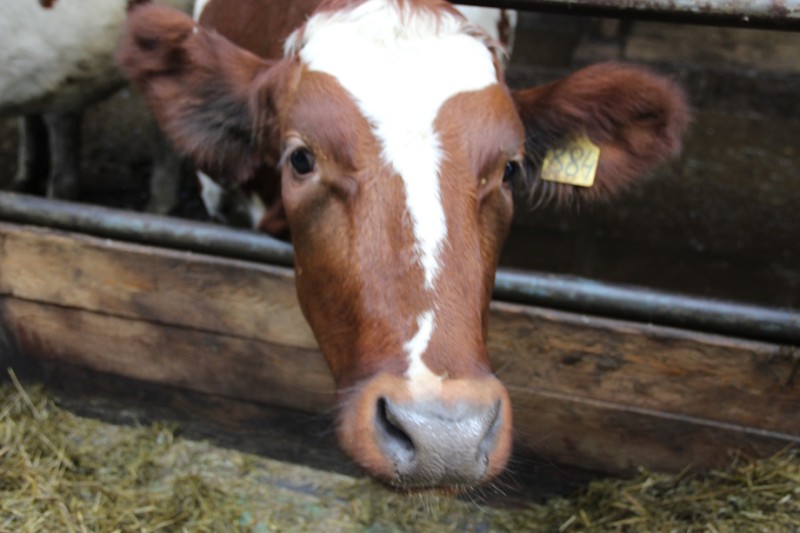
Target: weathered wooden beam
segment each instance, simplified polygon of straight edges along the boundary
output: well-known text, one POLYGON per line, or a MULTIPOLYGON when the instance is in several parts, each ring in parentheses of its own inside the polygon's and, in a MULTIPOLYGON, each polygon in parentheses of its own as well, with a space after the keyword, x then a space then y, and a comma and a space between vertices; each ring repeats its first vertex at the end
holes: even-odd
POLYGON ((512 387, 546 390, 623 405, 773 431, 800 434, 800 349, 789 346, 758 342, 635 323, 497 302, 493 304, 488 348, 501 379, 512 387))
MULTIPOLYGON (((800 312, 706 299, 656 291, 642 287, 630 287, 574 277, 543 273, 512 271, 500 268, 496 274, 494 297, 499 299, 599 315, 636 320, 777 342, 800 343, 800 312)), ((293 265, 293 249, 291 245, 262 234, 183 220, 16 194, 0 192, 0 220, 31 224, 150 245, 286 266, 293 265)))
POLYGON ((45 361, 62 362, 135 379, 243 400, 312 411, 324 411, 330 407, 334 389, 333 382, 326 365, 318 351, 288 347, 240 336, 237 331, 224 334, 165 324, 161 321, 152 321, 152 315, 138 319, 14 298, 0 297, 0 319, 5 329, 11 333, 21 353, 45 361))
POLYGON ((297 304, 292 271, 286 268, 134 244, 38 228, 0 224, 0 294, 8 294, 19 298, 134 319, 152 321, 205 331, 234 335, 299 348, 316 349, 317 343, 297 304))
MULTIPOLYGON (((332 383, 319 353, 147 322, 143 322, 10 298, 0 298, 0 319, 14 334, 22 352, 44 361, 86 366, 95 370, 153 383, 227 397, 232 399, 333 414, 332 383)), ((509 384, 514 411, 514 422, 518 445, 542 458, 606 472, 629 473, 642 465, 658 470, 677 471, 689 465, 699 468, 726 465, 731 450, 743 450, 757 456, 769 455, 791 443, 800 444, 800 436, 763 430, 588 398, 583 396, 509 384)))
POLYGON ((545 390, 529 389, 521 390, 511 386, 510 392, 514 409, 515 436, 521 447, 529 449, 536 456, 559 463, 575 465, 591 470, 629 475, 642 466, 659 471, 678 472, 688 467, 703 470, 710 467, 723 468, 729 466, 733 453, 742 452, 754 457, 767 457, 790 445, 800 446, 800 435, 761 430, 661 411, 640 408, 545 390))
POLYGON ((800 29, 800 0, 452 0, 458 4, 466 4, 534 11, 548 11, 571 14, 616 17, 626 16, 653 19, 665 19, 680 22, 733 25, 733 26, 796 29, 800 29))
MULTIPOLYGON (((0 326, 7 343, 28 357, 79 365, 140 380, 243 400, 317 411, 331 411, 333 384, 312 336, 300 313, 289 269, 9 224, 0 226, 0 326)), ((513 395, 516 435, 543 457, 607 471, 628 471, 638 464, 673 471, 691 463, 701 468, 726 462, 725 448, 742 448, 764 455, 790 443, 800 444, 800 356, 794 347, 506 303, 493 303, 488 346, 498 373, 513 395)))

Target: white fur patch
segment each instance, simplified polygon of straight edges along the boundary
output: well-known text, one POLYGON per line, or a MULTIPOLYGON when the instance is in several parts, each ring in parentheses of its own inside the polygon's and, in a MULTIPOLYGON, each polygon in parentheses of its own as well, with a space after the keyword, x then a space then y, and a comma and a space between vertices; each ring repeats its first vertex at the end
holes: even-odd
POLYGON ((41 109, 58 111, 78 109, 121 84, 123 80, 114 62, 114 50, 118 44, 125 15, 125 0, 88 0, 84 2, 59 1, 50 9, 45 9, 36 1, 12 1, 0 2, 0 113, 41 113, 41 109))
MULTIPOLYGON (((124 79, 115 60, 115 52, 118 47, 126 14, 126 0, 58 0, 47 10, 34 0, 0 0, 0 114, 6 115, 72 111, 79 110, 123 85, 124 79)), ((158 0, 157 3, 188 9, 190 0, 158 0)))
POLYGON ((433 373, 424 362, 422 358, 429 344, 435 324, 435 315, 432 309, 422 314, 417 318, 418 332, 403 346, 410 362, 406 374, 413 396, 419 396, 427 392, 435 392, 440 386, 443 378, 433 373))
POLYGON ((267 214, 267 209, 262 200, 257 194, 251 193, 249 200, 248 209, 249 216, 251 221, 252 229, 257 230, 259 225, 267 214))
MULTIPOLYGON (((443 104, 457 94, 484 89, 498 82, 493 53, 481 39, 469 34, 472 29, 463 19, 449 14, 439 16, 425 9, 399 6, 397 0, 370 0, 353 8, 316 15, 309 20, 303 32, 296 32, 286 41, 286 55, 297 54, 310 70, 331 74, 352 96, 382 145, 382 159, 403 179, 407 209, 411 220, 426 290, 433 290, 441 268, 440 255, 447 236, 447 222, 441 199, 440 170, 444 154, 434 124, 443 104)), ((422 359, 428 347, 435 325, 435 312, 430 310, 417 317, 418 331, 404 346, 409 360, 407 375, 412 394, 421 395, 440 386, 442 378, 431 372, 422 359)))
POLYGON ((193 20, 198 21, 203 11, 210 0, 196 0, 194 4, 193 11, 193 20))
POLYGON ((196 175, 201 186, 201 198, 208 214, 212 217, 226 223, 232 223, 225 209, 235 208, 239 212, 246 211, 248 224, 251 229, 257 230, 267 211, 262 199, 255 193, 248 193, 240 188, 224 188, 202 171, 197 171, 196 175))
POLYGON ((215 216, 219 212, 224 192, 222 187, 212 180, 208 175, 201 171, 197 171, 196 174, 200 184, 201 194, 201 198, 207 211, 211 216, 215 216))
POLYGON ((370 0, 354 8, 316 15, 310 19, 302 36, 295 34, 287 42, 287 54, 298 52, 309 69, 330 74, 352 95, 382 144, 383 158, 403 179, 408 209, 413 225, 417 248, 425 276, 425 288, 432 289, 440 268, 439 255, 448 231, 440 195, 439 172, 443 154, 434 122, 442 105, 455 94, 482 89, 497 82, 492 53, 482 41, 465 33, 466 22, 449 14, 439 19, 432 13, 419 9, 401 9, 394 0, 370 0))

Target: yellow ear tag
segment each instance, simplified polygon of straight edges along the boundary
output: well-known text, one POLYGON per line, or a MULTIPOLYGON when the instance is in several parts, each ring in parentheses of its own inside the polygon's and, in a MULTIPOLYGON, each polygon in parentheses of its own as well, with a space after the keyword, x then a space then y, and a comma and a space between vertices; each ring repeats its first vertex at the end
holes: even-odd
POLYGON ((581 135, 570 140, 560 147, 548 150, 545 156, 541 172, 541 179, 564 184, 585 187, 593 187, 600 154, 600 149, 590 141, 586 135, 581 135))

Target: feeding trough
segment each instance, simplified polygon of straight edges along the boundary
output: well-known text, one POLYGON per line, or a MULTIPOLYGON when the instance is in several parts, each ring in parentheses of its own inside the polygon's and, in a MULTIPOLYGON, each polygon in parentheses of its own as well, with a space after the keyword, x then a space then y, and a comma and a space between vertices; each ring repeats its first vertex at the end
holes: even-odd
MULTIPOLYGON (((270 238, 213 226, 3 193, 0 202, 6 221, 0 224, 0 296, 4 355, 80 366, 133 379, 245 401, 317 412, 327 411, 333 400, 333 382, 295 299, 290 249, 270 238), (49 218, 48 228, 30 224, 39 216, 49 218), (239 251, 229 248, 239 238, 239 251), (279 264, 264 264, 265 256, 279 264)), ((680 471, 689 464, 699 468, 725 465, 728 450, 741 449, 764 457, 800 440, 800 388, 798 384, 797 315, 789 312, 691 299, 672 299, 642 290, 637 304, 651 310, 645 321, 634 321, 635 305, 622 305, 616 295, 635 296, 636 289, 595 285, 562 279, 560 289, 551 277, 541 284, 501 270, 498 274, 498 298, 493 302, 488 345, 497 373, 509 389, 514 407, 517 442, 547 459, 608 472, 631 473, 641 465, 657 470, 680 471), (535 296, 558 299, 557 288, 574 310, 556 310, 525 301, 535 296), (616 305, 628 310, 625 319, 603 317, 616 305), (730 335, 735 330, 747 331, 750 339, 730 335), (707 322, 691 322, 708 310, 707 322)))

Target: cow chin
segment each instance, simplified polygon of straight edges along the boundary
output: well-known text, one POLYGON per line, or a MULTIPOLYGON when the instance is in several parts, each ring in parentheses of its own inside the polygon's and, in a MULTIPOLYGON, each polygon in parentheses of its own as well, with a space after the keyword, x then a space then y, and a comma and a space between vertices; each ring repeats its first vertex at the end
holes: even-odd
POLYGON ((499 474, 505 467, 511 451, 512 430, 511 407, 507 391, 497 378, 490 374, 476 379, 450 379, 442 381, 435 389, 421 394, 413 389, 405 378, 382 372, 352 388, 342 400, 339 416, 338 437, 342 448, 374 477, 399 490, 406 491, 430 490, 456 492, 482 484, 499 474))

